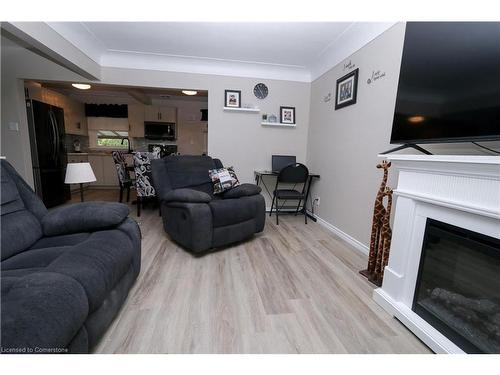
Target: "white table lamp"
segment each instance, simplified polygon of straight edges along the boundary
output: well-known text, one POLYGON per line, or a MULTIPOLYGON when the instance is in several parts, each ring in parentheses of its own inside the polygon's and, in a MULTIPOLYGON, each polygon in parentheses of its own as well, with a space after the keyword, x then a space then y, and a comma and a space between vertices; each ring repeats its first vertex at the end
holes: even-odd
POLYGON ((86 162, 79 163, 68 163, 66 171, 65 182, 67 184, 80 184, 80 189, 81 201, 84 202, 83 191, 83 183, 95 182, 96 178, 91 167, 90 163, 86 162))

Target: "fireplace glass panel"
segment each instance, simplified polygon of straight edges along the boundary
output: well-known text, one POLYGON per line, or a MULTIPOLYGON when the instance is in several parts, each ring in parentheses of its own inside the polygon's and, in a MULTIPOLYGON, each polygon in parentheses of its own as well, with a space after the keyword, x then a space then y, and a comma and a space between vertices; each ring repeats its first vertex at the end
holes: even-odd
POLYGON ((500 353, 500 240, 431 219, 427 219, 426 228, 413 306, 415 312, 463 350, 469 353, 500 353))

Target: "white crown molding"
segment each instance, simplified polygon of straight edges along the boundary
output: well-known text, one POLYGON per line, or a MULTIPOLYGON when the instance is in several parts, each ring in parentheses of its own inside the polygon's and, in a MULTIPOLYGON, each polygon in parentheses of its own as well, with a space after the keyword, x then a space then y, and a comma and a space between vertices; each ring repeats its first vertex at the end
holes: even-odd
POLYGON ((355 22, 350 25, 341 35, 334 40, 321 52, 316 61, 310 68, 311 77, 311 81, 315 80, 350 56, 357 51, 396 24, 393 22, 355 22))
POLYGON ((105 67, 110 67, 149 70, 168 71, 187 73, 206 74, 269 79, 297 81, 302 82, 311 82, 310 73, 308 68, 299 66, 240 61, 184 56, 177 56, 161 54, 147 53, 141 53, 130 51, 126 51, 108 50, 101 58, 101 65, 105 67))

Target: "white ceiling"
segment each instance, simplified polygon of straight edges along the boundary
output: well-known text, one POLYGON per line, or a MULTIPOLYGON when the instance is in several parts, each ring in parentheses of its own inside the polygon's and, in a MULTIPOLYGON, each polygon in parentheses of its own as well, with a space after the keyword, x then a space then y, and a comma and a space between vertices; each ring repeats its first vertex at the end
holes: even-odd
POLYGON ((311 81, 373 39, 393 24, 389 23, 306 22, 269 23, 149 22, 52 22, 47 24, 99 64, 103 66, 180 71, 200 73, 248 76, 305 81, 311 81))
POLYGON ((190 23, 184 22, 180 23, 168 22, 135 23, 131 22, 121 23, 110 23, 88 22, 83 25, 99 39, 107 50, 126 52, 180 56, 287 65, 306 67, 319 57, 326 47, 349 27, 351 23, 190 23))

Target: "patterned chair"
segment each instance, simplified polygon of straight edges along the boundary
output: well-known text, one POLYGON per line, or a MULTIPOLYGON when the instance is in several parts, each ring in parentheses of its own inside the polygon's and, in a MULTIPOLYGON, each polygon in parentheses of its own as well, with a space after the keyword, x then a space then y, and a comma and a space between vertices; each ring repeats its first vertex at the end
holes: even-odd
POLYGON ((145 200, 157 197, 152 183, 151 164, 151 159, 160 159, 160 149, 155 149, 151 152, 136 152, 133 157, 134 161, 135 183, 137 195, 137 216, 140 216, 141 206, 145 200))
POLYGON ((123 199, 123 192, 126 188, 127 194, 126 201, 129 202, 130 196, 130 190, 134 183, 133 179, 130 178, 129 172, 127 169, 127 165, 122 151, 113 151, 112 155, 115 165, 117 172, 119 183, 120 189, 119 202, 121 203, 123 199))

